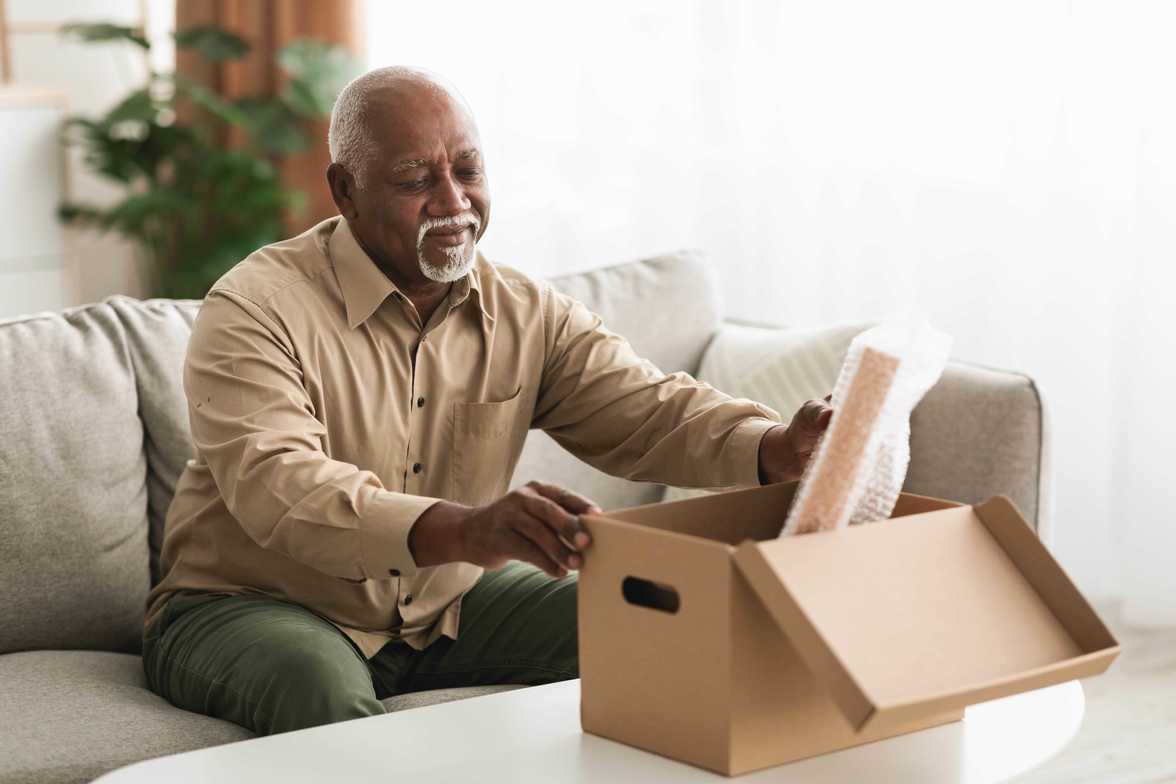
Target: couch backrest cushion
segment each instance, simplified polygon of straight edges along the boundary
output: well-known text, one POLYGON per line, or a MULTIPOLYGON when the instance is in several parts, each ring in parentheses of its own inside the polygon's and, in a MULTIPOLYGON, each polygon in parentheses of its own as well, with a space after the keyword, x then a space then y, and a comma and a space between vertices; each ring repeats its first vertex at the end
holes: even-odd
POLYGON ((0 321, 0 373, 3 379, 0 414, 0 591, 4 604, 0 617, 0 653, 39 648, 81 648, 134 652, 139 646, 145 597, 149 588, 146 468, 133 363, 121 323, 110 304, 98 304, 56 313, 0 321))
POLYGON ((187 407, 182 387, 182 366, 193 323, 201 302, 192 300, 137 300, 125 297, 113 297, 107 301, 115 311, 124 327, 128 351, 134 363, 140 414, 144 428, 144 442, 147 464, 149 566, 152 586, 159 580, 159 559, 165 517, 181 472, 193 453, 187 407))
MULTIPOLYGON (((722 308, 714 266, 698 251, 683 251, 654 258, 552 279, 552 285, 582 302, 600 316, 607 327, 628 339, 638 354, 667 372, 682 370, 696 374, 704 351, 721 323, 722 308)), ((579 461, 540 431, 531 431, 512 481, 513 487, 535 478, 566 486, 594 500, 607 510, 659 501, 665 491, 661 485, 634 482, 609 476, 579 461)))

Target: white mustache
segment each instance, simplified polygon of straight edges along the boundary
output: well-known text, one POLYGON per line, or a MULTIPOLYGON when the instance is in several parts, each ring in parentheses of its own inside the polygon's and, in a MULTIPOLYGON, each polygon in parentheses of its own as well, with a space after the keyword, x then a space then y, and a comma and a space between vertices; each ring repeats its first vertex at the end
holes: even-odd
POLYGON ((421 224, 418 234, 418 251, 422 248, 424 238, 427 232, 435 228, 454 226, 470 226, 476 237, 480 227, 480 218, 474 213, 470 212, 462 215, 428 218, 421 224))

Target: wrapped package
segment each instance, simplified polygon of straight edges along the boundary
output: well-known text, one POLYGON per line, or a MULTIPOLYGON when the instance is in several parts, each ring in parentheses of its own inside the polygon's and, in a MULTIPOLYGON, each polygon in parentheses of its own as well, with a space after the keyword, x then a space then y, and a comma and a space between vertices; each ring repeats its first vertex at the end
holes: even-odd
POLYGON ((901 490, 909 463, 910 414, 926 392, 937 382, 947 361, 951 343, 950 337, 923 323, 891 323, 865 331, 852 340, 832 394, 833 420, 817 445, 802 478, 781 536, 803 533, 889 519, 901 490))

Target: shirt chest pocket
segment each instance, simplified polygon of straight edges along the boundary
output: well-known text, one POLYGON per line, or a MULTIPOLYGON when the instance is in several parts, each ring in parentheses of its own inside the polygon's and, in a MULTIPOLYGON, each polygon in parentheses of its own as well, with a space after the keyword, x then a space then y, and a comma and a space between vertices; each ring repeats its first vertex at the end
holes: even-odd
POLYGON ((454 455, 450 498, 455 501, 473 505, 483 505, 503 495, 508 488, 530 424, 531 412, 524 404, 528 397, 520 386, 509 399, 497 402, 454 403, 454 455))

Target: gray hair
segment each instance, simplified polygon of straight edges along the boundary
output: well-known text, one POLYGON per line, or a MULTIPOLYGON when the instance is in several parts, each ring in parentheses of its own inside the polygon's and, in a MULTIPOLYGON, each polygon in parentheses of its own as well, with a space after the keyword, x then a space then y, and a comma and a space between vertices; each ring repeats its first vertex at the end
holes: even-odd
POLYGON ((447 92, 468 109, 468 105, 458 93, 440 77, 425 70, 406 66, 391 66, 375 69, 359 76, 346 85, 338 96, 332 108, 328 133, 328 144, 331 161, 339 163, 355 178, 357 185, 363 187, 367 161, 375 154, 376 141, 371 136, 368 115, 373 96, 384 90, 407 84, 430 85, 447 92))

